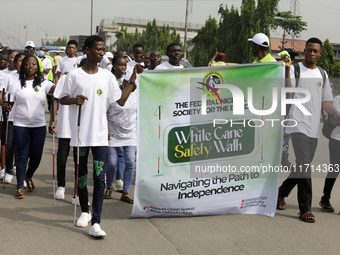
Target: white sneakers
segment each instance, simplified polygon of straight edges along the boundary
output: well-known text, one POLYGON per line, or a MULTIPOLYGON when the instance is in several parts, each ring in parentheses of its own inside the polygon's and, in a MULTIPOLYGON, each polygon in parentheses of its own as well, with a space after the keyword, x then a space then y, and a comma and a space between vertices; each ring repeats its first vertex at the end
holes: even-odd
POLYGON ((3 179, 5 175, 5 169, 2 169, 0 172, 0 179, 3 179))
POLYGON ((55 198, 60 200, 65 198, 65 187, 60 187, 62 186, 58 187, 56 192, 55 194, 55 198))
POLYGON ((90 236, 99 237, 106 237, 106 232, 102 230, 99 224, 98 223, 94 223, 96 224, 93 224, 89 230, 89 234, 90 236))
POLYGON ((76 226, 79 227, 84 227, 88 226, 88 223, 91 219, 91 214, 90 212, 86 213, 88 212, 82 212, 79 218, 76 223, 76 226))
POLYGON ((72 199, 72 204, 74 205, 76 202, 78 207, 79 206, 80 206, 79 196, 78 195, 76 200, 74 196, 72 199))
MULTIPOLYGON (((73 206, 75 204, 75 200, 77 202, 77 206, 80 206, 79 196, 77 196, 77 201, 73 196, 72 201, 73 206)), ((90 202, 88 202, 88 206, 90 206, 90 202)))
POLYGON ((124 185, 123 180, 116 180, 113 186, 113 190, 116 191, 123 191, 123 183, 124 185))
POLYGON ((6 173, 4 178, 4 182, 7 184, 10 184, 13 178, 13 175, 9 174, 6 173))

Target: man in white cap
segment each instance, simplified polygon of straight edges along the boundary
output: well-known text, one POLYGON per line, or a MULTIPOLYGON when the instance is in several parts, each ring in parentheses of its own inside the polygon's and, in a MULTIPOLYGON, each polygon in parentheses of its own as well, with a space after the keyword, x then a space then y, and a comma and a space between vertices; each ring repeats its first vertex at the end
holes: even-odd
MULTIPOLYGON (((25 53, 29 55, 34 55, 35 51, 35 45, 33 41, 27 41, 25 44, 24 54, 25 53)), ((44 69, 40 58, 38 57, 36 57, 39 63, 41 75, 41 77, 44 77, 44 69)))
POLYGON ((252 54, 252 55, 256 57, 253 63, 275 62, 276 62, 276 59, 272 57, 269 53, 269 45, 270 47, 269 39, 265 34, 261 33, 257 33, 253 38, 249 38, 248 41, 251 41, 252 49, 251 48, 252 54))

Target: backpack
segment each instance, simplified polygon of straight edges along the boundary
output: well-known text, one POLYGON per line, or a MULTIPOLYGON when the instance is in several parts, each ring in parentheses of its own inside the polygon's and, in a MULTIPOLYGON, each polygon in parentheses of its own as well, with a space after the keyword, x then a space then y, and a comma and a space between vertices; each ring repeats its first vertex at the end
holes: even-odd
MULTIPOLYGON (((326 121, 326 118, 322 107, 321 111, 323 119, 324 125, 323 123, 322 131, 323 135, 328 139, 330 139, 332 131, 334 130, 335 126, 331 124, 331 117, 330 113, 328 116, 326 121)), ((300 69, 299 64, 294 64, 294 71, 296 82, 296 86, 294 87, 298 87, 298 85, 300 77, 300 69)), ((326 80, 326 73, 324 69, 318 66, 317 66, 323 78, 323 88, 324 88, 326 80)), ((291 105, 287 105, 287 112, 288 114, 291 106, 291 105)), ((294 95, 294 93, 293 92, 292 99, 294 95)))

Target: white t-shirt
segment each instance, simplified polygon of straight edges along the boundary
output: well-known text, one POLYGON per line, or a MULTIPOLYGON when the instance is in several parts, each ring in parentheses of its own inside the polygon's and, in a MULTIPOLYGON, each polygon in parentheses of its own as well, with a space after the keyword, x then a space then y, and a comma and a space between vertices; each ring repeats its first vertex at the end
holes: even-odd
MULTIPOLYGON (((42 65, 44 69, 52 69, 52 64, 51 60, 45 57, 46 58, 41 59, 42 65)), ((47 73, 44 73, 44 79, 47 80, 48 80, 49 73, 45 74, 47 73)))
POLYGON ((67 56, 64 57, 60 59, 57 67, 56 72, 60 72, 62 74, 69 72, 74 69, 78 68, 78 64, 80 63, 81 59, 80 57, 76 58, 77 57, 70 58, 67 56))
MULTIPOLYGON (((110 62, 107 56, 104 55, 102 60, 99 64, 98 62, 98 67, 100 67, 104 69, 108 68, 107 67, 110 63, 110 62)), ((81 58, 81 60, 85 58, 87 58, 87 54, 84 54, 81 58)), ((79 62, 80 64, 80 61, 79 62)))
POLYGON ((106 69, 110 71, 112 71, 113 66, 114 65, 110 64, 108 65, 107 65, 106 69))
MULTIPOLYGON (((124 79, 128 81, 131 77, 133 73, 134 68, 136 64, 141 64, 143 67, 144 63, 145 62, 137 63, 137 62, 133 60, 133 61, 128 62, 127 65, 127 69, 125 74, 125 78, 124 79)), ((136 83, 138 86, 139 76, 137 73, 136 79, 136 83)))
MULTIPOLYGON (((66 78, 63 89, 59 96, 60 98, 67 97, 74 98, 78 95, 82 95, 88 97, 88 98, 82 106, 80 122, 79 141, 79 146, 85 147, 104 146, 108 146, 108 125, 106 113, 109 105, 121 98, 121 91, 118 86, 116 79, 112 73, 107 70, 98 67, 98 72, 94 74, 89 74, 84 71, 83 68, 78 68, 69 73, 66 78)), ((78 130, 77 126, 78 118, 78 112, 79 106, 75 105, 69 105, 70 114, 71 136, 70 146, 76 147, 77 145, 78 130)))
MULTIPOLYGON (((6 76, 6 77, 3 81, 3 86, 1 89, 5 88, 5 96, 6 102, 8 99, 8 95, 7 91, 11 90, 11 88, 15 82, 17 82, 19 79, 19 75, 17 72, 13 73, 11 71, 11 74, 6 76)), ((16 104, 14 104, 11 111, 9 113, 8 121, 13 121, 14 119, 14 115, 16 104)), ((11 97, 13 96, 12 94, 11 97)))
MULTIPOLYGON (((137 123, 137 90, 131 93, 124 106, 120 106, 117 102, 112 103, 107 113, 107 116, 110 129, 110 134, 111 134, 109 142, 109 147, 132 146, 137 146, 137 129, 136 131, 137 123)), ((117 79, 119 84, 123 79, 117 79)))
POLYGON ((13 126, 30 127, 39 127, 46 126, 45 114, 44 105, 46 99, 46 95, 49 91, 53 85, 51 81, 46 80, 42 81, 41 86, 37 86, 33 90, 33 80, 27 81, 25 87, 21 88, 20 80, 17 80, 11 87, 8 91, 11 95, 11 102, 14 102, 16 105, 14 113, 14 119, 13 126))
POLYGON ((6 74, 10 74, 10 72, 8 68, 8 67, 2 70, 0 70, 1 73, 6 74))
MULTIPOLYGON (((304 113, 293 104, 291 107, 289 114, 289 119, 297 120, 297 125, 294 127, 286 127, 285 130, 287 134, 296 133, 302 133, 306 135, 311 138, 320 138, 320 117, 322 102, 328 101, 332 101, 333 99, 332 93, 327 74, 326 75, 326 84, 323 85, 323 78, 318 68, 312 69, 308 69, 301 62, 299 63, 300 69, 300 77, 298 85, 298 88, 302 88, 310 90, 311 95, 311 99, 307 103, 302 104, 312 115, 304 115, 304 113)), ((290 73, 292 80, 292 86, 295 87, 295 81, 294 66, 291 66, 290 73)), ((306 96, 302 93, 295 93, 293 98, 303 98, 306 96)), ((287 126, 294 126, 296 122, 288 121, 287 126)))
POLYGON ((161 64, 157 66, 156 66, 154 70, 169 69, 184 68, 183 65, 176 66, 169 63, 169 62, 165 62, 161 64))
MULTIPOLYGON (((332 132, 331 134, 331 138, 335 139, 336 140, 340 141, 340 126, 336 126, 332 132)), ((335 97, 333 101, 333 106, 339 113, 340 111, 340 95, 339 95, 335 97)))
MULTIPOLYGON (((71 137, 71 131, 69 115, 69 105, 65 105, 59 104, 58 114, 57 129, 57 137, 60 138, 66 138, 70 139, 71 137)), ((59 80, 57 85, 53 94, 55 98, 60 99, 60 95, 63 90, 63 89, 67 75, 63 75, 59 80)))

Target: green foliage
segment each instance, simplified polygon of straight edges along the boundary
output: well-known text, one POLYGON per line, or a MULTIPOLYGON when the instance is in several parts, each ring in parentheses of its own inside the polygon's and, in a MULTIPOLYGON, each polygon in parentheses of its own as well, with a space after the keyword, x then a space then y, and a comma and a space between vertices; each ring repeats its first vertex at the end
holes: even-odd
POLYGON ((169 25, 165 26, 165 24, 161 27, 156 24, 155 18, 152 22, 148 22, 145 30, 140 33, 137 27, 134 33, 127 33, 127 28, 121 28, 121 31, 125 31, 125 39, 121 33, 117 33, 116 36, 117 40, 114 44, 116 47, 117 51, 122 48, 126 50, 128 53, 132 53, 133 49, 132 48, 134 44, 139 43, 144 44, 145 51, 150 50, 158 50, 162 55, 166 55, 166 49, 169 44, 174 42, 178 43, 182 45, 180 40, 180 36, 175 29, 171 32, 169 25))
POLYGON ((330 78, 330 80, 333 84, 333 91, 334 95, 339 95, 340 93, 340 84, 339 80, 340 74, 340 63, 335 61, 334 56, 333 46, 330 44, 329 39, 326 39, 323 45, 322 50, 322 55, 319 59, 317 63, 317 65, 323 68, 328 74, 330 78))
POLYGON ((194 65, 197 66, 206 66, 214 54, 217 48, 218 51, 226 54, 226 61, 236 63, 247 63, 252 62, 251 49, 250 45, 247 39, 253 37, 256 33, 263 32, 270 38, 270 29, 274 26, 275 13, 277 8, 278 0, 259 0, 255 2, 255 0, 243 0, 240 9, 240 11, 232 5, 230 9, 226 6, 220 5, 218 12, 220 19, 218 25, 215 19, 210 17, 206 22, 204 27, 200 29, 196 37, 192 41, 194 44, 194 48, 192 53, 194 65))
POLYGON ((286 48, 284 47, 285 41, 285 37, 288 35, 292 35, 296 36, 300 34, 303 30, 306 30, 307 23, 301 20, 301 16, 294 16, 291 11, 289 11, 285 12, 277 13, 274 22, 273 28, 275 29, 280 26, 283 30, 283 35, 282 45, 281 49, 286 48))
POLYGON ((65 38, 58 38, 57 40, 52 43, 51 44, 48 40, 45 45, 46 46, 65 46, 66 48, 67 44, 67 39, 65 38))
POLYGON ((193 50, 191 53, 192 59, 195 64, 195 66, 206 66, 210 59, 215 53, 217 47, 218 39, 218 27, 216 19, 210 16, 208 20, 206 20, 205 25, 203 28, 199 29, 197 36, 190 41, 195 45, 193 50))

